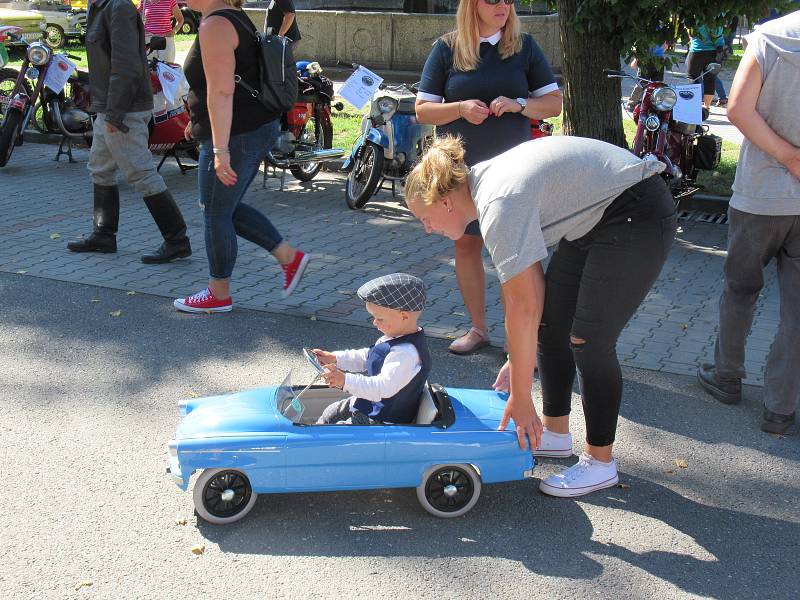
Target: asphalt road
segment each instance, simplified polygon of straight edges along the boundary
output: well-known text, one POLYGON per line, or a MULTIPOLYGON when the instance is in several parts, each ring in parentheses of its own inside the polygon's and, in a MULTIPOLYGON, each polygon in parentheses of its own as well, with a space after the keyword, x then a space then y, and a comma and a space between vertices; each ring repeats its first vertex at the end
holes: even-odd
MULTIPOLYGON (((749 388, 750 403, 727 408, 705 397, 689 378, 626 369, 626 392, 619 429, 617 453, 624 485, 574 501, 544 497, 537 490, 538 478, 552 473, 571 461, 543 461, 533 481, 487 486, 476 508, 460 520, 438 520, 423 513, 412 490, 261 496, 248 518, 231 526, 211 526, 195 520, 190 494, 179 491, 164 473, 165 444, 178 421, 177 400, 194 393, 203 395, 277 383, 293 367, 300 383, 312 377, 299 352, 302 344, 338 348, 371 343, 373 330, 240 310, 229 315, 191 316, 176 313, 164 298, 0 273, 0 347, 4 348, 0 384, 0 473, 4 485, 0 507, 0 598, 270 598, 274 597, 603 598, 800 598, 800 438, 795 428, 787 437, 768 436, 756 430, 758 390, 749 388), (199 556, 190 551, 195 544, 206 548, 199 556)), ((431 340, 436 362, 431 380, 455 386, 487 387, 501 359, 497 351, 469 359, 448 356, 444 340, 431 340)), ((582 434, 580 402, 575 402, 574 432, 582 434)))

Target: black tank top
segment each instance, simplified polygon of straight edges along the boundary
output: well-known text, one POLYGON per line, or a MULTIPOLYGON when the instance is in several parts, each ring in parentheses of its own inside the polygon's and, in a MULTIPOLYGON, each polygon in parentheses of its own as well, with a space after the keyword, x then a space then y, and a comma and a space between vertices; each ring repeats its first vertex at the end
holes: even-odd
MULTIPOLYGON (((212 135, 207 103, 207 85, 200 48, 200 39, 199 34, 187 55, 184 65, 184 73, 190 88, 188 103, 191 115, 193 137, 198 140, 210 140, 212 135)), ((259 89, 259 49, 254 41, 253 32, 243 21, 249 18, 240 10, 226 9, 212 13, 230 20, 237 32, 240 40, 235 51, 235 72, 253 88, 259 89)), ((281 116, 269 112, 258 100, 254 98, 240 85, 236 85, 233 97, 231 136, 251 131, 281 116)))

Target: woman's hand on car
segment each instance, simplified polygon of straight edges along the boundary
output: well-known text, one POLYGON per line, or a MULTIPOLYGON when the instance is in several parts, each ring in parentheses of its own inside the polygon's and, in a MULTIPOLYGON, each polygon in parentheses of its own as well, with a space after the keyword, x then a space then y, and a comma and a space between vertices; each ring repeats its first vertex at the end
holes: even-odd
POLYGON ((486 104, 480 100, 473 99, 459 102, 459 115, 470 123, 476 125, 480 125, 492 112, 486 104))
POLYGON ((513 419, 520 448, 524 451, 528 446, 532 452, 540 446, 543 426, 534 406, 530 393, 526 394, 510 395, 508 399, 504 413, 498 428, 500 431, 504 431, 510 419, 513 419))
POLYGON ((507 360, 498 372, 496 379, 492 387, 497 391, 510 392, 510 362, 507 360))
POLYGON ((337 361, 335 356, 333 353, 325 351, 324 350, 315 348, 312 351, 317 358, 321 365, 326 365, 331 364, 336 365, 337 361))
POLYGON ((345 382, 345 374, 334 365, 330 364, 323 365, 325 370, 321 375, 325 382, 331 387, 342 389, 345 382))
POLYGON ((188 141, 192 140, 193 138, 191 131, 192 127, 192 125, 190 121, 186 126, 184 130, 184 138, 188 141))

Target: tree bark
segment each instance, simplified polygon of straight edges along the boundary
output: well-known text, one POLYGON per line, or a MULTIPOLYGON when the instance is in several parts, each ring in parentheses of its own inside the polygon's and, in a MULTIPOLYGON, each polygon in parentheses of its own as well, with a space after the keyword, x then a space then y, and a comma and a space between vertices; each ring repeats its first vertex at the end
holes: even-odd
POLYGON ((577 32, 571 23, 576 14, 580 0, 557 0, 563 57, 564 95, 564 109, 563 126, 564 134, 598 139, 626 148, 621 115, 621 87, 619 79, 609 79, 603 73, 603 69, 619 69, 622 50, 612 42, 607 34, 577 32))

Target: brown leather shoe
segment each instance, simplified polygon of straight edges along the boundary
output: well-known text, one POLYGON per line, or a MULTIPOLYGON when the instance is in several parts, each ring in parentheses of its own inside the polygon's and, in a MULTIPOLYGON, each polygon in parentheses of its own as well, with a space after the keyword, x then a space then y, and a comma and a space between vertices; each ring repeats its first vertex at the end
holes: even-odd
POLYGON ((490 344, 488 335, 483 331, 475 327, 471 327, 467 333, 453 341, 449 347, 449 352, 459 355, 468 355, 490 344))

